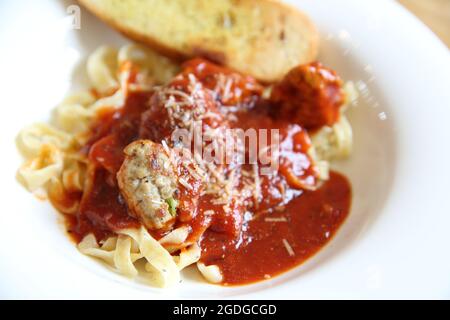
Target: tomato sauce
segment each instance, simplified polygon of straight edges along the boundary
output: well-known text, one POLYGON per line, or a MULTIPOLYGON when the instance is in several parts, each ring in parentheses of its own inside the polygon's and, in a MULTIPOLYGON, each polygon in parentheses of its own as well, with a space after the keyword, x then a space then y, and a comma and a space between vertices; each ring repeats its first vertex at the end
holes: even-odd
MULTIPOLYGON (((352 193, 349 181, 340 173, 330 172, 330 178, 314 191, 300 188, 295 184, 300 177, 305 184, 316 184, 317 172, 307 152, 311 144, 307 130, 287 119, 272 117, 274 105, 262 97, 263 88, 251 78, 241 76, 221 67, 206 64, 198 60, 185 64, 186 72, 194 73, 211 91, 217 84, 213 74, 222 72, 226 76, 234 75, 227 93, 219 92, 215 98, 225 108, 233 107, 237 102, 243 101, 233 112, 233 120, 228 120, 231 128, 278 129, 282 137, 280 169, 278 175, 261 178, 262 199, 258 205, 247 209, 237 202, 228 213, 221 206, 212 204, 208 195, 202 195, 192 219, 179 219, 174 226, 189 225, 192 231, 188 239, 198 239, 202 250, 201 261, 207 265, 218 265, 223 275, 223 285, 247 284, 272 277, 299 265, 314 254, 330 240, 349 213, 352 193), (216 213, 212 216, 204 213, 211 210, 216 213), (294 182, 289 181, 292 175, 294 182)), ((67 224, 70 235, 78 243, 89 233, 93 233, 99 241, 113 235, 117 230, 141 226, 140 222, 131 214, 118 188, 116 175, 124 159, 123 149, 131 142, 141 138, 143 127, 148 116, 146 112, 150 107, 153 91, 129 92, 122 108, 108 110, 99 115, 92 128, 89 140, 81 151, 89 158, 88 181, 76 215, 67 215, 67 224)), ((163 114, 156 113, 151 120, 155 123, 165 120, 163 114)), ((148 230, 158 240, 165 232, 148 230)))
POLYGON ((207 231, 201 242, 202 252, 201 260, 207 265, 213 264, 219 266, 224 277, 222 285, 235 285, 251 283, 272 277, 288 270, 300 264, 313 255, 328 242, 348 215, 351 199, 351 188, 347 179, 343 175, 331 171, 330 178, 322 187, 315 191, 308 191, 288 203, 283 211, 259 215, 248 223, 240 238, 231 240, 226 235, 214 232, 207 231), (291 255, 286 248, 283 240, 287 241, 295 254, 291 255))

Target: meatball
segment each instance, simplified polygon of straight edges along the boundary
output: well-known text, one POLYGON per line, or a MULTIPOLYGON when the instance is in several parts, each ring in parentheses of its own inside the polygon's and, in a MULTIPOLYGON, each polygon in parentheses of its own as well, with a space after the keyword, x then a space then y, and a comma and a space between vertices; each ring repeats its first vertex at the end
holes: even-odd
POLYGON ((139 140, 130 144, 124 149, 125 155, 125 159, 117 175, 119 189, 127 204, 131 214, 140 220, 144 225, 150 229, 167 229, 171 227, 175 221, 177 200, 176 202, 175 197, 177 186, 177 177, 176 170, 169 157, 164 151, 162 146, 149 140, 139 140))
POLYGON ((202 84, 206 88, 213 91, 215 97, 222 105, 229 106, 245 105, 250 106, 260 97, 263 91, 263 86, 258 83, 254 78, 240 74, 227 68, 220 66, 206 60, 200 58, 196 58, 185 62, 183 65, 183 74, 186 75, 193 74, 202 84))
POLYGON ((286 75, 282 81, 274 86, 271 95, 270 100, 277 108, 273 111, 275 116, 280 118, 289 120, 307 129, 313 130, 318 129, 323 126, 330 126, 339 120, 340 110, 345 98, 344 92, 341 87, 342 82, 338 75, 332 70, 325 67, 317 62, 299 66, 293 69, 286 75))
POLYGON ((196 121, 201 121, 203 130, 207 128, 214 129, 227 124, 224 116, 219 112, 217 104, 210 90, 204 87, 200 81, 194 77, 182 73, 173 79, 168 85, 160 87, 156 90, 149 102, 149 109, 142 114, 139 132, 141 138, 157 141, 165 140, 170 141, 175 129, 186 129, 191 130, 196 121))
POLYGON ((128 206, 131 215, 139 219, 148 228, 154 230, 159 229, 163 231, 168 230, 172 227, 176 220, 183 222, 189 221, 194 218, 197 213, 199 198, 204 186, 204 181, 201 171, 192 159, 179 156, 175 151, 149 140, 138 140, 125 147, 125 159, 117 175, 118 186, 128 206))

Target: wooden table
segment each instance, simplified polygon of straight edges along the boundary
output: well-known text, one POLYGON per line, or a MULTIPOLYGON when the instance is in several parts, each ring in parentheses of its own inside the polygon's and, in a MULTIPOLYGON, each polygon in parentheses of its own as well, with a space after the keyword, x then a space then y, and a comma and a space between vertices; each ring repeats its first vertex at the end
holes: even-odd
POLYGON ((418 17, 434 31, 441 39, 450 49, 450 0, 397 0, 406 7, 418 17))

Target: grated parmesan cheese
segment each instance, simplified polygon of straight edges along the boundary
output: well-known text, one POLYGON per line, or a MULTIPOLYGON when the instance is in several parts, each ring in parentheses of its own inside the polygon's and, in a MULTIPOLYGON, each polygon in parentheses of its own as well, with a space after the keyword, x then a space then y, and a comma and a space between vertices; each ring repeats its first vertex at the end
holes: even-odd
POLYGON ((288 241, 286 239, 282 239, 283 245, 285 246, 286 250, 290 256, 295 256, 295 253, 288 241))
POLYGON ((267 222, 287 222, 287 219, 284 217, 272 218, 268 217, 264 219, 267 222))
POLYGON ((206 216, 214 215, 215 212, 212 210, 207 210, 202 213, 206 216))
POLYGON ((193 190, 193 188, 184 178, 180 177, 178 180, 180 183, 181 184, 187 189, 189 190, 193 190))

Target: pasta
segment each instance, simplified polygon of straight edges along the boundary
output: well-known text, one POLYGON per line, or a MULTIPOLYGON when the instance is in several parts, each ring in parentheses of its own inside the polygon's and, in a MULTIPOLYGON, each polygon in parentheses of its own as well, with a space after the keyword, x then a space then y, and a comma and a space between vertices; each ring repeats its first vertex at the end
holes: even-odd
POLYGON ((73 137, 68 133, 46 124, 38 123, 25 128, 21 131, 17 137, 16 142, 18 149, 27 160, 38 156, 42 153, 42 148, 45 146, 52 146, 61 151, 68 150, 73 144, 73 137))
MULTIPOLYGON (((161 86, 169 82, 180 70, 180 66, 152 51, 132 43, 119 49, 103 46, 97 49, 87 60, 87 71, 93 90, 71 94, 55 108, 50 124, 34 124, 22 130, 16 140, 18 149, 26 160, 17 173, 18 180, 30 191, 44 190, 57 210, 67 215, 76 215, 83 205, 83 194, 94 192, 96 173, 93 161, 105 161, 101 156, 92 155, 92 150, 80 152, 92 136, 92 125, 100 113, 120 110, 132 92, 159 91, 161 86)), ((154 286, 163 287, 174 285, 180 281, 180 270, 195 264, 205 279, 212 283, 222 283, 225 277, 219 266, 214 264, 207 265, 201 260, 202 252, 199 241, 203 233, 208 227, 215 210, 204 210, 204 225, 193 238, 191 225, 181 224, 155 238, 144 225, 118 228, 100 240, 91 231, 78 240, 78 248, 81 253, 102 260, 119 273, 131 278, 141 277, 154 286)), ((225 198, 251 196, 256 208, 262 198, 258 165, 254 165, 251 173, 247 174, 246 188, 238 195, 232 190, 237 184, 234 180, 234 170, 224 175, 220 167, 209 164, 191 162, 182 168, 199 181, 208 180, 214 188, 207 188, 204 194, 221 196, 210 202, 222 210, 235 210, 225 198)), ((346 157, 350 154, 352 143, 352 129, 345 115, 341 114, 340 120, 331 126, 324 126, 312 136, 312 146, 304 156, 313 159, 318 178, 323 181, 330 179, 329 160, 346 157)), ((214 101, 229 98, 235 80, 231 77, 219 88, 223 94, 214 96, 214 101)), ((192 97, 177 89, 170 91, 172 96, 164 107, 169 109, 173 107, 175 96, 188 100, 192 97)), ((304 190, 314 190, 316 186, 309 186, 311 176, 301 181, 290 172, 292 179, 300 181, 304 190)), ((176 199, 164 199, 160 204, 171 209, 180 205, 176 199)), ((197 181, 179 178, 185 188, 190 190, 197 181)), ((170 120, 185 121, 189 112, 177 110, 180 114, 170 120)), ((245 90, 259 90, 257 85, 249 81, 245 90)), ((195 77, 189 77, 193 91, 198 90, 195 77)), ((206 112, 205 116, 222 117, 212 112, 206 112)), ((284 218, 273 218, 266 221, 288 221, 284 218)), ((123 193, 119 198, 119 207, 124 202, 123 193)), ((187 101, 181 101, 177 107, 186 105, 187 101)), ((193 211, 189 204, 183 203, 189 210, 193 211)), ((281 203, 275 209, 282 208, 285 203, 281 203)), ((133 126, 131 120, 124 125, 133 126)), ((167 148, 166 139, 161 144, 167 148)), ((165 179, 155 179, 155 184, 165 179)), ((348 98, 347 105, 353 99, 348 98)), ((105 165, 105 171, 111 170, 105 165)), ((151 184, 148 188, 157 188, 151 184)), ((190 198, 196 198, 192 192, 190 198)), ((246 95, 239 90, 239 95, 246 95)), ((266 98, 271 94, 266 92, 266 98)), ((160 190, 152 189, 154 193, 160 190)))
POLYGON ((53 206, 60 212, 64 214, 70 215, 74 215, 78 211, 79 203, 78 199, 73 198, 67 195, 67 191, 63 185, 62 180, 52 177, 47 185, 47 189, 46 191, 49 198, 53 206), (58 199, 58 201, 54 201, 54 199, 58 199))
POLYGON ((176 265, 168 251, 146 231, 144 227, 142 227, 138 230, 123 230, 119 232, 125 234, 135 241, 138 245, 140 252, 147 261, 146 266, 146 271, 154 271, 157 276, 155 279, 157 285, 164 287, 178 282, 180 278, 177 265, 176 265))
POLYGON ((129 61, 139 69, 139 76, 138 83, 143 84, 153 83, 154 84, 165 84, 175 76, 179 72, 180 68, 170 60, 143 46, 135 44, 129 44, 131 45, 126 45, 121 48, 118 53, 118 60, 119 64, 123 64, 124 62, 129 61))
POLYGON ((198 244, 196 243, 195 243, 185 248, 181 249, 180 253, 178 256, 174 256, 174 259, 176 263, 178 268, 180 271, 186 267, 191 265, 197 262, 200 258, 201 254, 201 250, 198 244))
POLYGON ((91 54, 87 62, 87 72, 93 86, 97 90, 101 92, 106 92, 110 90, 118 87, 117 70, 118 72, 117 50, 113 48, 106 46, 101 46, 95 51, 91 54))
POLYGON ((160 243, 165 246, 165 247, 169 252, 173 252, 180 249, 185 246, 187 246, 186 239, 188 238, 189 232, 189 227, 187 226, 182 226, 172 231, 159 240, 160 243))
POLYGON ((178 255, 173 256, 162 246, 161 242, 167 241, 167 239, 157 242, 143 227, 139 229, 128 229, 119 231, 118 237, 110 237, 101 245, 98 244, 94 235, 90 234, 85 237, 78 245, 79 250, 83 253, 100 259, 104 261, 120 273, 133 278, 139 275, 139 270, 134 264, 141 259, 145 259, 145 268, 140 271, 143 277, 149 281, 152 285, 162 287, 171 285, 179 281, 179 271, 192 264, 198 261, 200 257, 200 247, 195 243, 181 250, 178 255))
POLYGON ((18 178, 29 191, 34 191, 46 185, 47 182, 54 177, 59 176, 63 168, 63 156, 61 151, 52 145, 43 144, 37 156, 30 159, 18 170, 18 178))
POLYGON ((223 278, 219 268, 215 265, 211 265, 207 266, 204 264, 198 261, 197 266, 198 269, 201 273, 209 282, 214 283, 219 283, 221 282, 223 278))
POLYGON ((352 129, 346 117, 342 115, 339 121, 331 127, 326 126, 322 128, 312 136, 312 140, 318 159, 328 161, 336 159, 344 159, 350 155, 352 148, 352 129))
POLYGON ((79 103, 68 103, 66 102, 57 107, 54 114, 54 122, 57 127, 69 133, 74 134, 79 134, 88 130, 90 121, 94 115, 94 113, 83 105, 79 103))
MULTIPOLYGON (((87 91, 69 95, 53 112, 52 125, 39 123, 23 129, 19 134, 16 141, 17 147, 26 160, 17 173, 18 180, 31 192, 44 187, 51 199, 66 199, 62 201, 51 201, 61 213, 72 214, 77 211, 80 202, 67 197, 70 193, 83 191, 86 177, 86 159, 73 152, 87 140, 85 136, 94 117, 104 108, 120 107, 124 100, 124 91, 118 89, 121 76, 119 66, 127 61, 132 61, 143 68, 144 82, 153 76, 156 83, 163 83, 173 76, 178 68, 167 59, 138 45, 127 45, 118 50, 104 46, 97 49, 89 58, 87 64, 87 72, 92 85, 100 93, 100 98, 96 98, 91 92, 87 91)), ((118 236, 110 237, 99 246, 94 235, 90 234, 83 238, 78 247, 82 253, 101 259, 126 276, 135 277, 139 274, 134 264, 139 260, 146 259, 145 273, 147 278, 155 285, 164 286, 176 283, 179 279, 179 270, 197 261, 199 257, 199 247, 195 244, 181 250, 180 255, 172 257, 164 247, 150 236, 145 228, 137 229, 121 230, 118 236)), ((176 230, 164 238, 167 243, 180 249, 187 235, 180 230, 176 230)))

